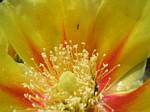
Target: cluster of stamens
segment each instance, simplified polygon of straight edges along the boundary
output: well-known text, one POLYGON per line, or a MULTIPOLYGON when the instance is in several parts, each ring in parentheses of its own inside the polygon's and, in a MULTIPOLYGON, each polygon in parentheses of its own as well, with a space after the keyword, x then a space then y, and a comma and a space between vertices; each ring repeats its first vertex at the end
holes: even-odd
POLYGON ((85 49, 85 43, 81 43, 80 47, 77 45, 73 45, 71 41, 67 42, 69 43, 65 42, 65 45, 61 44, 57 47, 54 47, 54 49, 48 53, 47 53, 46 49, 43 49, 43 51, 41 55, 44 61, 45 62, 40 64, 40 65, 35 68, 36 67, 30 67, 27 71, 26 73, 30 79, 30 82, 24 84, 24 87, 30 89, 32 92, 32 94, 28 93, 24 94, 24 95, 28 100, 32 102, 32 107, 33 105, 34 109, 40 112, 50 112, 54 111, 59 112, 79 112, 79 111, 83 112, 87 111, 87 109, 95 105, 96 105, 97 102, 102 103, 98 101, 100 97, 101 99, 102 94, 98 94, 98 90, 95 89, 101 78, 105 76, 105 74, 111 72, 114 68, 112 70, 108 70, 105 68, 109 65, 103 63, 99 69, 96 69, 97 64, 98 52, 97 54, 95 49, 92 54, 88 54, 90 53, 85 49), (103 74, 98 76, 97 76, 97 73, 103 74), (106 69, 105 71, 102 69, 106 69))

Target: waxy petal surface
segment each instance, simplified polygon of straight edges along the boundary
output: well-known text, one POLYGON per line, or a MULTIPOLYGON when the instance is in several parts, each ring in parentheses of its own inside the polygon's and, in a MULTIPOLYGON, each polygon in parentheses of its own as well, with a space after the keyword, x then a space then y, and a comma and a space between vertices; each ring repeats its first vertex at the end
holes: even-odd
POLYGON ((95 21, 98 9, 100 4, 101 4, 101 0, 82 0, 84 1, 79 0, 73 1, 75 0, 66 0, 62 1, 63 12, 64 18, 64 32, 67 40, 71 40, 76 44, 80 44, 82 42, 86 42, 87 46, 86 46, 89 50, 93 50, 96 46, 96 41, 94 37, 93 39, 94 34, 93 36, 94 31, 93 26, 95 25, 95 21))
POLYGON ((0 71, 0 100, 1 102, 0 107, 0 111, 3 112, 9 112, 11 110, 23 110, 26 104, 26 108, 28 106, 27 103, 28 101, 24 97, 25 90, 24 89, 22 83, 25 83, 27 78, 24 73, 24 70, 20 68, 23 68, 23 65, 19 64, 18 64, 7 54, 8 52, 8 47, 7 40, 2 37, 5 35, 1 34, 0 37, 0 71), (21 88, 19 89, 17 88, 21 88), (22 91, 21 89, 22 88, 22 91))
POLYGON ((122 94, 131 92, 136 89, 143 84, 143 77, 145 73, 146 61, 143 62, 137 65, 133 68, 126 74, 125 75, 125 76, 120 79, 121 80, 117 82, 117 84, 110 88, 109 92, 106 93, 108 94, 112 94, 110 95, 117 94, 122 94))
MULTIPOLYGON (((138 0, 131 0, 133 1, 127 0, 119 0, 121 1, 115 0, 103 0, 99 7, 99 10, 97 14, 96 20, 95 31, 95 35, 92 36, 95 37, 98 42, 98 49, 101 57, 105 52, 108 56, 111 52, 112 54, 112 50, 119 46, 119 43, 126 43, 126 42, 130 33, 133 29, 142 14, 144 6, 145 6, 147 0, 142 0, 144 1, 138 0), (127 39, 125 39, 126 37, 127 39), (122 41, 124 42, 121 42, 122 41)), ((119 48, 122 49, 122 48, 124 45, 123 46, 119 48)))
POLYGON ((145 60, 145 59, 149 57, 150 49, 149 50, 150 38, 150 32, 149 34, 150 26, 150 12, 149 14, 150 6, 150 1, 147 1, 143 10, 143 12, 140 18, 136 24, 134 28, 130 34, 127 41, 117 62, 122 65, 121 66, 120 69, 119 68, 113 76, 112 74, 112 81, 116 81, 123 76, 130 70, 138 64, 145 60))
MULTIPOLYGON (((136 90, 130 93, 126 94, 115 95, 105 96, 103 97, 103 101, 113 109, 117 112, 149 112, 150 110, 149 101, 150 103, 149 93, 150 95, 150 87, 149 89, 150 84, 150 80, 147 81, 143 84, 145 85, 143 85, 136 90)), ((109 109, 108 112, 111 112, 109 109)))
POLYGON ((1 59, 0 64, 0 84, 4 84, 8 85, 10 84, 17 85, 22 83, 26 81, 25 80, 24 70, 20 69, 22 68, 21 65, 17 64, 7 53, 8 51, 8 47, 7 40, 2 37, 2 36, 1 34, 0 41, 0 53, 1 51, 0 57, 0 61, 1 59))
POLYGON ((0 111, 3 112, 9 112, 11 110, 16 110, 14 109, 18 110, 22 110, 24 108, 18 103, 20 102, 18 102, 11 96, 0 90, 0 102, 1 100, 0 111))
POLYGON ((99 43, 97 44, 98 46, 98 50, 100 55, 100 59, 105 53, 106 55, 103 62, 103 63, 108 64, 108 69, 110 70, 111 69, 118 64, 120 64, 120 67, 119 67, 111 73, 110 78, 111 76, 111 83, 116 84, 113 82, 116 82, 122 78, 134 67, 138 64, 145 60, 149 55, 150 50, 148 46, 150 43, 150 37, 149 33, 150 27, 149 29, 150 24, 149 19, 150 19, 149 8, 150 10, 150 5, 149 1, 145 0, 141 1, 142 0, 133 0, 132 2, 129 0, 123 0, 119 1, 115 0, 104 0, 101 4, 98 15, 97 14, 95 35, 99 43))
MULTIPOLYGON (((34 58, 35 62, 39 64, 44 62, 41 56, 42 49, 46 47, 46 50, 49 54, 49 50, 52 50, 53 47, 59 43, 63 43, 64 40, 72 40, 74 44, 75 43, 88 42, 86 41, 90 42, 92 41, 88 41, 88 33, 95 18, 98 7, 101 1, 97 0, 89 1, 85 1, 75 0, 77 1, 69 0, 65 1, 57 0, 56 1, 42 0, 34 1, 36 0, 29 0, 15 1, 9 0, 10 3, 4 4, 6 5, 1 8, 1 25, 4 30, 3 32, 6 33, 7 37, 9 37, 9 40, 17 52, 25 62, 34 64, 33 63, 30 58, 34 58), (57 11, 53 10, 57 8, 57 11), (84 18, 87 17, 87 19, 84 18)), ((87 45, 88 48, 93 49, 95 48, 91 46, 87 45)))
POLYGON ((46 48, 47 52, 53 47, 62 41, 61 39, 62 35, 62 27, 61 29, 62 23, 62 19, 60 6, 59 2, 55 1, 46 1, 48 0, 42 1, 30 1, 22 0, 17 4, 16 2, 6 3, 2 6, 0 10, 1 14, 0 26, 1 26, 8 39, 22 59, 28 64, 32 64, 33 66, 33 61, 30 59, 33 58, 37 64, 43 63, 43 60, 41 56, 41 51, 42 53, 43 48, 46 48), (54 9, 57 8, 56 12, 55 13, 54 9))

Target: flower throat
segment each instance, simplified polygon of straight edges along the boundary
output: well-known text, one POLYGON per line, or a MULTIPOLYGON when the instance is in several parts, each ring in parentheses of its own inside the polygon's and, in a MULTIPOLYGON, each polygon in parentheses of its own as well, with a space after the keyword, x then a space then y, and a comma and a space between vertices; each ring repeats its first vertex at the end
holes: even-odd
MULTIPOLYGON (((118 67, 120 67, 118 65, 113 68, 110 70, 107 69, 108 64, 106 64, 102 63, 101 67, 98 69, 96 69, 98 57, 98 52, 97 54, 95 49, 91 55, 89 53, 85 48, 85 43, 81 43, 81 45, 74 45, 70 40, 68 43, 66 42, 63 44, 65 45, 61 44, 57 47, 53 47, 55 48, 47 54, 46 49, 43 49, 43 51, 41 55, 44 60, 44 64, 42 63, 36 68, 30 67, 26 74, 29 77, 30 81, 29 83, 23 83, 24 87, 29 89, 32 90, 32 94, 28 93, 23 94, 31 103, 32 101, 33 110, 37 110, 41 112, 45 111, 48 112, 54 111, 63 112, 85 112, 94 105, 101 104, 101 101, 99 101, 102 97, 102 96, 101 92, 98 92, 97 85, 104 76, 110 72, 110 73, 118 67), (96 73, 100 73, 99 75, 96 73)), ((101 110, 104 111, 104 108, 101 107, 101 110)), ((102 102, 102 106, 106 104, 102 102)), ((108 107, 109 108, 110 107, 106 105, 106 107, 108 107)), ((103 91, 105 88, 104 86, 103 91)))

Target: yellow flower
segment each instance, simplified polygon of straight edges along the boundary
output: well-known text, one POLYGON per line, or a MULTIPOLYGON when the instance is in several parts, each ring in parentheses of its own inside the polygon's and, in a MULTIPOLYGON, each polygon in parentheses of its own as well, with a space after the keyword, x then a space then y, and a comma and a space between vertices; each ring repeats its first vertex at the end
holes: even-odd
POLYGON ((149 96, 150 92, 150 79, 143 84, 142 79, 144 74, 146 61, 150 54, 149 43, 150 45, 150 12, 150 1, 146 0, 74 0, 4 0, 4 3, 0 4, 0 102, 1 100, 0 109, 1 112, 17 111, 37 111, 44 112, 59 111, 66 112, 64 111, 76 112, 81 111, 124 112, 149 112, 150 110, 149 104, 150 100, 149 96), (13 48, 23 61, 23 63, 17 63, 8 52, 8 45, 12 45, 13 48))

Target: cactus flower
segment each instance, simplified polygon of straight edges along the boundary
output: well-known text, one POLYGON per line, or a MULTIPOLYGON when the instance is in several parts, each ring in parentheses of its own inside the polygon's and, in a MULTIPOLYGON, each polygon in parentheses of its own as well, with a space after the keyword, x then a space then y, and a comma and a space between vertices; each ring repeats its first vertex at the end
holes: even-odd
POLYGON ((143 80, 147 58, 150 56, 150 12, 150 0, 77 0, 5 0, 0 5, 0 103, 0 111, 3 112, 83 112, 150 112, 150 80, 144 81, 143 80))

